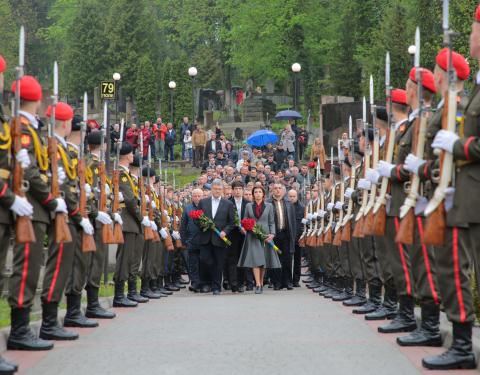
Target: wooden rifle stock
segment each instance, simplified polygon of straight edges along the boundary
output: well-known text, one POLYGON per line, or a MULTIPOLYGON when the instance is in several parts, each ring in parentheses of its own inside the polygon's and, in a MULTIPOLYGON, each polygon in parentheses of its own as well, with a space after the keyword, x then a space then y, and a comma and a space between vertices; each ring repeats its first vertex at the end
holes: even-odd
POLYGON ((351 220, 348 220, 345 224, 343 228, 342 233, 341 239, 342 241, 349 242, 351 239, 351 220))
MULTIPOLYGON (((160 237, 158 231, 156 231, 152 230, 153 237, 152 241, 155 242, 160 242, 160 237)), ((148 212, 149 220, 153 222, 154 220, 154 211, 152 206, 150 206, 150 208, 148 212)), ((147 194, 151 203, 153 200, 153 198, 150 185, 149 183, 147 186, 147 194)))
MULTIPOLYGON (((58 143, 54 136, 48 137, 48 152, 50 161, 51 169, 51 194, 54 199, 60 197, 60 192, 58 180, 58 143)), ((72 242, 72 238, 70 230, 67 223, 68 219, 67 214, 58 211, 55 215, 55 242, 58 244, 62 242, 67 243, 72 242)))
POLYGON ((360 219, 355 222, 354 230, 353 231, 352 236, 356 238, 363 238, 364 236, 363 228, 364 224, 364 219, 363 215, 360 219))
POLYGON ((373 235, 378 236, 382 236, 385 234, 386 224, 386 205, 382 204, 375 215, 374 220, 374 222, 373 235))
MULTIPOLYGON (((16 216, 15 233, 15 240, 17 244, 22 244, 36 241, 36 239, 32 223, 31 218, 27 216, 16 216)), ((20 163, 15 162, 13 172, 13 191, 17 196, 26 197, 23 188, 23 169, 20 163)), ((18 118, 13 118, 11 127, 12 129, 13 147, 15 155, 22 149, 21 140, 21 134, 22 134, 20 121, 18 121, 18 118)))
MULTIPOLYGON (((142 171, 140 171, 140 175, 138 178, 139 190, 141 206, 141 213, 142 217, 148 216, 147 215, 147 208, 144 191, 144 183, 143 178, 141 175, 142 171)), ((144 227, 144 240, 152 240, 153 238, 153 232, 151 228, 149 227, 144 227)))
MULTIPOLYGON (((98 165, 98 169, 100 178, 100 186, 99 203, 99 207, 100 211, 107 212, 107 200, 105 188, 106 184, 106 175, 105 164, 102 160, 98 165)), ((111 224, 102 224, 102 242, 105 244, 116 244, 114 237, 112 226, 111 224)))
POLYGON ((395 241, 407 245, 413 245, 414 241, 415 221, 415 216, 414 209, 411 207, 407 213, 401 221, 396 236, 395 241))
MULTIPOLYGON (((175 209, 173 211, 174 214, 172 215, 174 216, 173 221, 173 230, 178 232, 179 228, 178 227, 178 221, 180 217, 180 213, 179 215, 180 209, 179 204, 176 205, 174 204, 175 209)), ((181 239, 176 239, 175 242, 175 247, 180 249, 184 247, 182 242, 181 239)))
POLYGON ((342 239, 342 228, 339 228, 338 231, 337 230, 333 239, 332 244, 336 246, 340 246, 342 242, 341 237, 342 239))
POLYGON ((446 220, 446 215, 444 203, 443 202, 427 217, 424 232, 423 243, 426 245, 443 246, 445 242, 446 220))
MULTIPOLYGON (((112 176, 113 180, 113 197, 112 212, 116 213, 120 213, 119 190, 119 181, 120 171, 117 169, 115 169, 112 176)), ((122 227, 119 223, 115 222, 114 225, 114 230, 113 234, 114 238, 114 244, 123 244, 124 242, 122 227)))
MULTIPOLYGON (((165 211, 164 206, 163 200, 161 196, 159 196, 161 211, 161 220, 162 228, 168 228, 168 221, 164 212, 165 211)), ((166 248, 167 251, 173 251, 174 247, 172 239, 170 235, 167 230, 167 236, 164 240, 164 244, 166 248)))
POLYGON ((368 213, 366 217, 364 218, 363 229, 363 234, 366 235, 373 235, 374 233, 374 223, 375 217, 374 219, 373 209, 371 209, 368 213))
MULTIPOLYGON (((85 179, 85 162, 83 158, 78 159, 78 175, 80 188, 79 207, 79 213, 83 218, 87 218, 86 207, 86 202, 85 179)), ((96 251, 96 246, 94 238, 92 235, 89 235, 82 231, 82 251, 87 252, 96 251)))
POLYGON ((323 241, 324 244, 328 244, 332 243, 332 231, 331 227, 329 228, 328 228, 324 236, 323 241))

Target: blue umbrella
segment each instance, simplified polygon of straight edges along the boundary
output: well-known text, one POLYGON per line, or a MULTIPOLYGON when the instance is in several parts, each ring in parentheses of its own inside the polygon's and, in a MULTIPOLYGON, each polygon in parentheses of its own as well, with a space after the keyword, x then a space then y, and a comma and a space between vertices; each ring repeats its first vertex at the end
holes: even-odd
POLYGON ((275 119, 282 120, 288 120, 292 119, 294 120, 298 119, 302 119, 302 116, 297 111, 291 110, 283 110, 285 111, 280 111, 280 112, 276 114, 275 119))
POLYGON ((278 137, 275 133, 270 130, 268 130, 262 129, 255 132, 247 138, 247 143, 251 146, 257 147, 261 147, 269 143, 275 143, 278 141, 278 137))

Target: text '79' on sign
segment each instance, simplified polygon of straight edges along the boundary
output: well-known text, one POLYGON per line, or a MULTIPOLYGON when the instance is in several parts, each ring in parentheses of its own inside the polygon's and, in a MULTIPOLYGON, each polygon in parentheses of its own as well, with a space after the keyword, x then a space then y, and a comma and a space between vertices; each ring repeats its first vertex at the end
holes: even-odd
POLYGON ((115 97, 115 91, 116 87, 115 82, 111 81, 102 81, 101 84, 101 99, 105 100, 114 99, 115 97))

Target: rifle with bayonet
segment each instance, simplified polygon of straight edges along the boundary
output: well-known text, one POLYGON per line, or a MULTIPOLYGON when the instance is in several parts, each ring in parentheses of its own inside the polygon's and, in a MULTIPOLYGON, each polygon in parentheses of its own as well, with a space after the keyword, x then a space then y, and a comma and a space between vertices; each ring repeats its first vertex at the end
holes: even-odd
MULTIPOLYGON (((104 147, 106 131, 107 121, 107 105, 105 101, 104 110, 104 119, 103 124, 101 130, 100 155, 98 165, 98 169, 100 178, 96 181, 99 183, 98 189, 99 193, 98 207, 99 211, 107 212, 107 200, 106 191, 105 187, 107 183, 106 169, 105 164, 105 149, 104 147)), ((112 226, 111 224, 102 224, 102 242, 105 244, 112 244, 116 243, 114 237, 112 226)))
MULTIPOLYGON (((168 219, 166 214, 165 213, 164 198, 164 194, 163 195, 160 189, 161 189, 161 181, 159 184, 158 196, 160 204, 161 222, 161 224, 162 228, 166 228, 166 236, 163 240, 167 251, 173 251, 174 249, 173 241, 170 234, 168 230, 168 219)), ((160 177, 162 176, 161 159, 159 162, 160 173, 160 177)), ((165 186, 163 189, 163 193, 166 193, 165 192, 165 186)), ((165 178, 167 175, 165 170, 165 172, 165 178)), ((166 177, 165 179, 165 185, 166 183, 166 177)))
MULTIPOLYGON (((392 104, 390 78, 390 55, 387 51, 386 58, 386 72, 385 79, 388 120, 388 127, 385 146, 386 151, 385 156, 385 162, 391 163, 393 158, 395 141, 395 125, 392 119, 392 104)), ((374 217, 375 217, 374 222, 373 234, 376 236, 382 236, 385 234, 386 222, 386 211, 387 193, 389 185, 389 181, 388 177, 382 177, 380 188, 380 192, 373 209, 374 217)))
MULTIPOLYGON (((350 152, 351 164, 350 179, 349 184, 349 188, 353 190, 355 186, 356 178, 356 159, 354 151, 354 146, 352 130, 352 119, 350 115, 349 124, 350 152)), ((353 208, 353 200, 351 196, 348 200, 347 212, 346 213, 342 225, 343 229, 342 234, 342 241, 347 242, 351 240, 351 223, 353 208)))
MULTIPOLYGON (((119 168, 120 150, 122 145, 123 139, 124 127, 125 123, 122 117, 120 127, 120 136, 116 146, 116 158, 114 164, 112 179, 113 193, 112 212, 120 214, 121 210, 120 207, 119 194, 120 190, 119 185, 120 172, 119 168)), ((115 222, 113 234, 114 238, 114 243, 119 244, 123 244, 124 242, 122 227, 119 222, 115 222)))
POLYGON ((335 235, 334 236, 332 244, 336 246, 340 246, 341 245, 343 217, 344 217, 344 212, 343 208, 344 204, 345 182, 343 174, 343 165, 344 159, 343 161, 344 156, 340 156, 341 154, 340 149, 341 151, 341 142, 339 139, 338 144, 339 165, 340 167, 340 177, 341 179, 339 185, 340 194, 339 199, 340 204, 341 202, 341 207, 339 211, 337 221, 334 230, 335 235))
MULTIPOLYGON (((431 199, 427 205, 424 214, 427 218, 424 233, 424 243, 428 245, 443 246, 445 239, 446 220, 445 201, 446 191, 452 180, 454 169, 453 154, 443 150, 440 153, 440 174, 438 177, 438 184, 431 199)), ((452 32, 449 27, 449 0, 444 0, 443 5, 443 17, 444 45, 448 50, 448 91, 445 96, 445 101, 442 116, 442 129, 454 132, 456 131, 457 97, 457 91, 456 87, 457 77, 453 66, 452 55, 452 32)))
MULTIPOLYGON (((317 162, 317 182, 318 195, 317 216, 321 210, 322 211, 322 215, 320 219, 319 227, 316 234, 316 246, 323 246, 323 240, 324 222, 325 224, 324 216, 325 212, 324 201, 324 195, 323 184, 320 165, 320 159, 317 162)), ((318 220, 318 215, 316 219, 318 220)))
MULTIPOLYGON (((84 157, 85 147, 86 121, 87 103, 85 94, 84 99, 84 116, 83 121, 81 125, 81 139, 79 147, 78 162, 77 168, 78 168, 77 172, 79 180, 79 212, 82 218, 88 218, 86 207, 87 203, 87 200, 85 188, 85 161, 84 157)), ((95 241, 93 235, 90 235, 82 231, 82 252, 96 251, 96 246, 95 241)))
MULTIPOLYGON (((329 199, 330 197, 330 206, 334 205, 335 197, 335 191, 334 170, 334 166, 333 162, 334 156, 333 146, 331 149, 331 169, 330 176, 331 186, 329 194, 330 194, 329 199)), ((328 244, 333 242, 332 241, 332 237, 333 215, 333 208, 331 209, 329 213, 329 217, 327 225, 324 231, 324 235, 323 242, 328 244)))
MULTIPOLYGON (((23 149, 21 140, 22 134, 22 128, 20 116, 20 81, 23 76, 24 68, 24 53, 25 39, 24 28, 22 25, 20 29, 19 46, 19 65, 16 69, 14 109, 12 118, 11 129, 14 156, 23 149)), ((35 235, 31 219, 29 216, 16 216, 15 235, 16 244, 22 244, 36 241, 35 235)), ((18 196, 25 197, 25 193, 28 189, 28 183, 24 179, 24 172, 20 162, 16 161, 16 157, 13 157, 14 162, 13 173, 13 192, 18 196)))
MULTIPOLYGON (((422 76, 422 71, 420 67, 420 35, 419 28, 417 27, 415 39, 416 43, 415 65, 416 71, 416 77, 418 89, 419 113, 414 123, 412 142, 412 153, 419 158, 423 158, 426 135, 428 113, 425 108, 423 99, 422 76)), ((412 174, 410 180, 407 196, 403 204, 400 208, 400 212, 399 216, 401 220, 399 229, 396 236, 395 241, 408 245, 414 244, 415 224, 415 208, 420 188, 420 177, 416 174, 412 174)))
MULTIPOLYGON (((140 133, 140 141, 139 170, 140 170, 138 178, 138 182, 140 198, 140 208, 142 217, 147 217, 147 204, 145 195, 145 191, 144 182, 142 174, 143 168, 143 158, 144 152, 143 135, 144 134, 140 133)), ((145 241, 153 239, 153 232, 150 227, 144 226, 144 239, 145 241)))
MULTIPOLYGON (((147 167, 147 175, 148 177, 146 178, 147 182, 146 189, 146 193, 149 199, 150 203, 150 205, 148 211, 148 216, 150 221, 153 222, 154 220, 154 211, 152 203, 154 202, 154 200, 151 189, 151 185, 150 181, 151 177, 150 175, 151 171, 151 151, 149 146, 148 150, 147 167)), ((156 231, 152 230, 153 238, 153 242, 160 242, 160 237, 158 231, 156 231)))
MULTIPOLYGON (((56 120, 55 117, 56 106, 58 101, 58 66, 56 61, 54 64, 54 84, 50 120, 48 126, 48 155, 50 160, 51 176, 51 194, 54 199, 61 197, 60 187, 58 180, 58 142, 54 133, 56 120)), ((68 243, 72 241, 71 233, 68 224, 68 217, 66 213, 60 212, 56 212, 54 222, 55 220, 55 233, 54 237, 56 243, 68 243)))

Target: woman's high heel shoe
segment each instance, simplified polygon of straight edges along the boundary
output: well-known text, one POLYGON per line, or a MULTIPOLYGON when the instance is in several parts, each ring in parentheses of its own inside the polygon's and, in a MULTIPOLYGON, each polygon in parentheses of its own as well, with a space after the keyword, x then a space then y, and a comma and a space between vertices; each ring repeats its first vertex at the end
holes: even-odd
POLYGON ((260 286, 256 286, 255 289, 255 294, 261 294, 262 292, 261 288, 260 286))

